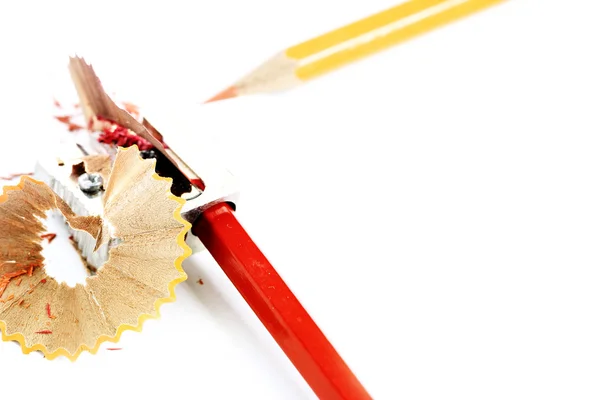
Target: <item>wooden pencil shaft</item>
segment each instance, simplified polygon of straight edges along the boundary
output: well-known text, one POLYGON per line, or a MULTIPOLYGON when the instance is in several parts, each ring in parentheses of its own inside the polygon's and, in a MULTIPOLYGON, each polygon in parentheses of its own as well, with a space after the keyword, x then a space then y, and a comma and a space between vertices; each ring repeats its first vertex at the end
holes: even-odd
POLYGON ((197 235, 266 328, 315 393, 320 399, 335 400, 370 400, 371 397, 286 284, 237 220, 228 204, 217 204, 204 212, 192 228, 193 233, 197 235))

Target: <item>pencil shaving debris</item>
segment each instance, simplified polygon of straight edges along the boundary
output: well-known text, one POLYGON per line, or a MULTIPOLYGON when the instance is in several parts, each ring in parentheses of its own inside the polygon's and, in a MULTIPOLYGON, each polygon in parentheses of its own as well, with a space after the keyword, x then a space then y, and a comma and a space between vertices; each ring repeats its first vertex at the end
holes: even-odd
POLYGON ((114 228, 114 235, 125 238, 110 250, 109 258, 93 278, 88 278, 84 284, 73 287, 61 284, 44 272, 41 241, 54 239, 45 230, 44 221, 36 217, 58 208, 69 222, 73 218, 80 218, 46 184, 24 177, 19 185, 4 192, 0 200, 0 297, 4 296, 6 304, 0 304, 0 326, 3 337, 17 337, 24 352, 40 349, 49 360, 62 355, 75 360, 85 348, 98 349, 101 342, 109 340, 115 342, 126 329, 139 330, 146 319, 158 316, 159 305, 174 300, 174 287, 187 278, 180 264, 191 252, 184 239, 191 226, 180 215, 183 201, 170 194, 170 181, 156 177, 153 161, 141 159, 138 148, 118 149, 103 201, 103 215, 76 221, 77 227, 71 227, 88 233, 94 238, 99 239, 105 222, 114 228), (17 247, 14 238, 16 233, 20 239, 17 247), (10 307, 7 299, 14 299, 14 305, 10 307), (19 280, 20 288, 11 279, 19 280), (78 335, 71 334, 76 326, 78 335), (113 179, 119 183, 111 185, 113 179), (124 198, 134 201, 123 202, 124 198), (130 184, 133 178, 137 184, 130 184))

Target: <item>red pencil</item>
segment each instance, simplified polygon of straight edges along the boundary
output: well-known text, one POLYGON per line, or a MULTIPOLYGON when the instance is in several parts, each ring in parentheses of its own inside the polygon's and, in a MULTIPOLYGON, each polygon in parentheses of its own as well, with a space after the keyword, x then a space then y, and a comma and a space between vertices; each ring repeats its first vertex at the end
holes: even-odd
POLYGON ((193 227, 192 232, 199 238, 252 309, 315 393, 321 399, 370 399, 370 396, 304 308, 237 220, 231 208, 226 204, 218 204, 205 211, 193 227))

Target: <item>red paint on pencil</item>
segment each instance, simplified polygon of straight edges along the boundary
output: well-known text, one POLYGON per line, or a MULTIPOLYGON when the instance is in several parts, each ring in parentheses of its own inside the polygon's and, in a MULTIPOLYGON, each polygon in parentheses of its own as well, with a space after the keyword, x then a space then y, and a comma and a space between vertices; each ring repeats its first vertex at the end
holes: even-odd
POLYGON ((201 190, 205 190, 206 187, 205 186, 204 182, 200 179, 191 179, 190 181, 192 185, 193 185, 201 190))
POLYGON ((39 331, 33 333, 40 334, 52 334, 53 332, 49 330, 42 330, 40 331, 39 331))

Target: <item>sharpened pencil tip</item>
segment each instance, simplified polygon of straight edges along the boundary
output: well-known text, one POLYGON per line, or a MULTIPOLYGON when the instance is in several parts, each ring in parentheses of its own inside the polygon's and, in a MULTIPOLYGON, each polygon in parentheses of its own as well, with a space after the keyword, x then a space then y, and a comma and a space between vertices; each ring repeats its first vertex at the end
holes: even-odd
POLYGON ((236 86, 232 86, 228 88, 219 93, 210 99, 205 102, 208 103, 227 99, 237 97, 238 95, 236 86))

